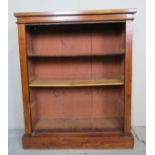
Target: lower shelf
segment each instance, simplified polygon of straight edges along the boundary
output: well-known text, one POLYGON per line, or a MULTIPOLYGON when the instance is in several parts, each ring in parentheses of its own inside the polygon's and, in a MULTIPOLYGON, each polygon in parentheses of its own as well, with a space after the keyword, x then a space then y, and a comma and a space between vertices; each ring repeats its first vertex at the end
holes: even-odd
POLYGON ((95 131, 112 130, 121 130, 123 126, 123 120, 120 118, 67 118, 69 119, 65 118, 47 119, 40 118, 36 123, 34 129, 36 131, 42 130, 59 131, 95 131))

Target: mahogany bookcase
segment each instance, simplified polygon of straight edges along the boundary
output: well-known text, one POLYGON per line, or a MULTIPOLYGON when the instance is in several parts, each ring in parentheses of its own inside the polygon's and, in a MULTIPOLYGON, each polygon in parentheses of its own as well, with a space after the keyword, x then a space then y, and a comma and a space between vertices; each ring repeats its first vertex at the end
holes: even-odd
POLYGON ((24 112, 25 132, 22 140, 24 148, 129 148, 133 147, 134 141, 130 130, 131 120, 131 81, 132 65, 131 61, 132 57, 132 26, 134 17, 135 9, 115 9, 113 10, 81 11, 77 12, 36 12, 16 13, 14 14, 17 18, 19 42, 21 73, 24 112))

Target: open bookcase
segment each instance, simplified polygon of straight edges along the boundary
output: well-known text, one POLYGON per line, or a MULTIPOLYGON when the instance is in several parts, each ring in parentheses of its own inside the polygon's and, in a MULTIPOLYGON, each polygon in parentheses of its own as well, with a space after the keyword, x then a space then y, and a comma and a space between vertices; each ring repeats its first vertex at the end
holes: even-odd
POLYGON ((18 26, 22 84, 24 106, 25 126, 25 133, 23 137, 23 148, 98 148, 133 147, 133 138, 130 132, 131 108, 131 56, 132 24, 134 9, 127 10, 114 10, 88 11, 67 13, 16 13, 18 26))

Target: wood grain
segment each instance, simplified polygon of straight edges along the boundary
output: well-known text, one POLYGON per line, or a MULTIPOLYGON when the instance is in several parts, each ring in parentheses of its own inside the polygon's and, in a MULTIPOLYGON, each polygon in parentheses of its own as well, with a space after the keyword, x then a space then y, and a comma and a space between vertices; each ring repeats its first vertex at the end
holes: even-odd
POLYGON ((58 148, 65 149, 87 149, 93 149, 114 148, 133 148, 134 144, 133 137, 131 134, 126 135, 122 134, 120 135, 116 135, 111 133, 110 135, 102 133, 98 134, 99 133, 93 133, 95 134, 90 133, 90 134, 84 132, 82 133, 68 133, 56 134, 48 135, 28 136, 24 135, 23 138, 23 146, 24 148, 35 149, 33 148, 42 149, 54 149, 58 148))
POLYGON ((50 130, 51 132, 54 131, 68 131, 66 130, 73 131, 93 131, 98 131, 98 130, 102 131, 115 129, 122 130, 123 124, 122 119, 120 118, 95 118, 91 117, 86 118, 82 117, 84 118, 58 118, 52 119, 40 118, 35 125, 34 130, 34 132, 40 130, 50 130))
POLYGON ((24 113, 25 129, 25 134, 31 134, 31 114, 30 110, 29 95, 28 80, 29 82, 28 78, 27 63, 26 45, 26 43, 25 45, 26 40, 25 25, 23 24, 19 24, 18 27, 19 46, 20 54, 21 73, 22 86, 23 100, 24 113))
POLYGON ((48 56, 48 55, 55 58, 58 56, 60 57, 65 56, 85 56, 92 54, 92 56, 99 55, 97 56, 103 55, 107 56, 112 54, 116 55, 124 51, 124 27, 125 23, 121 22, 117 22, 119 23, 110 23, 102 24, 104 23, 96 24, 78 24, 73 26, 71 25, 43 25, 27 26, 29 37, 27 38, 28 56, 38 55, 43 56, 48 56))
POLYGON ((125 109, 124 116, 125 114, 124 119, 124 129, 125 133, 130 133, 131 125, 131 90, 132 74, 132 21, 127 21, 126 24, 126 44, 125 61, 125 109))
MULTIPOLYGON (((55 58, 59 59, 57 58, 61 59, 62 58, 63 60, 64 56, 66 58, 71 57, 72 59, 80 57, 90 57, 90 54, 72 54, 58 55, 45 54, 42 52, 44 54, 39 54, 29 53, 28 56, 30 58, 48 58, 53 59, 51 58, 57 59, 55 58)), ((104 52, 100 51, 101 52, 97 52, 101 54, 91 54, 91 57, 101 57, 116 56, 121 56, 125 54, 126 53, 122 51, 110 52, 106 53, 108 52, 104 52)), ((83 53, 87 53, 85 52, 83 51, 83 53)), ((68 51, 67 53, 69 53, 68 51)))
POLYGON ((81 22, 95 22, 93 23, 100 21, 117 21, 128 20, 132 20, 133 18, 133 14, 137 11, 134 9, 120 9, 116 10, 108 10, 92 11, 88 11, 70 12, 59 12, 61 13, 56 12, 50 13, 51 12, 39 13, 17 13, 13 14, 17 17, 17 23, 38 23, 63 23, 68 22, 66 23, 81 22))
POLYGON ((31 65, 33 68, 33 73, 28 73, 31 75, 36 79, 40 79, 49 81, 50 80, 72 80, 76 79, 81 80, 88 80, 90 79, 95 80, 104 79, 112 78, 110 79, 123 77, 124 73, 124 56, 122 57, 113 56, 109 57, 92 57, 82 58, 83 57, 73 59, 72 57, 68 58, 52 59, 48 58, 44 59, 38 59, 40 58, 34 59, 30 59, 31 65))
POLYGON ((17 17, 19 43, 22 86, 23 100, 25 127, 25 133, 22 140, 24 148, 114 148, 132 148, 134 144, 134 140, 130 130, 131 122, 131 82, 132 68, 131 64, 132 54, 132 21, 134 18, 135 9, 114 9, 112 10, 78 11, 70 12, 40 12, 18 13, 13 14, 17 17))
MULTIPOLYGON (((34 104, 33 100, 34 98, 36 102, 35 104, 35 108, 32 112, 32 116, 36 116, 36 112, 37 114, 37 120, 38 120, 43 118, 48 120, 60 118, 69 119, 73 119, 96 118, 102 119, 111 118, 123 118, 124 102, 122 99, 124 95, 123 92, 123 87, 121 86, 112 86, 110 87, 90 87, 92 88, 87 87, 83 88, 79 87, 51 88, 31 88, 30 91, 31 91, 32 105, 34 104)), ((33 125, 35 126, 35 121, 33 125)))
POLYGON ((17 17, 26 17, 41 16, 45 17, 46 16, 61 16, 66 15, 70 16, 77 15, 83 16, 81 15, 94 15, 109 14, 129 14, 127 13, 131 14, 129 13, 134 14, 136 11, 136 9, 132 8, 128 9, 111 9, 107 10, 109 9, 105 10, 83 10, 79 11, 65 12, 21 12, 15 13, 13 14, 17 17))
POLYGON ((81 87, 99 86, 108 86, 119 85, 123 85, 124 83, 123 79, 121 78, 117 79, 108 79, 92 80, 52 80, 54 81, 50 80, 38 80, 36 79, 31 81, 29 85, 31 87, 79 87, 83 86, 81 87))

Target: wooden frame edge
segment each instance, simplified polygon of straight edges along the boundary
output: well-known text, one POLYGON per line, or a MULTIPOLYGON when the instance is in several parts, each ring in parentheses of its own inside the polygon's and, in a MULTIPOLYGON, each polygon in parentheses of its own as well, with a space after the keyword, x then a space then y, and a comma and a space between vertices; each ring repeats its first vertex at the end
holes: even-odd
POLYGON ((130 133, 131 127, 131 91, 132 75, 132 31, 133 25, 132 21, 126 21, 126 29, 125 46, 125 50, 126 48, 125 55, 125 100, 124 104, 125 103, 124 112, 125 116, 124 114, 124 132, 126 133, 130 133))
POLYGON ((39 136, 23 135, 22 142, 24 150, 25 149, 58 149, 56 148, 63 149, 97 149, 120 148, 133 148, 134 146, 134 139, 132 134, 131 133, 127 135, 117 135, 113 136, 109 135, 97 136, 98 135, 90 136, 66 136, 61 134, 56 136, 39 136))
POLYGON ((114 14, 132 14, 136 13, 136 9, 134 8, 130 8, 126 9, 115 9, 99 10, 87 10, 73 11, 57 12, 50 12, 52 11, 48 12, 26 12, 28 13, 22 12, 18 12, 14 13, 14 16, 17 17, 25 17, 30 16, 28 17, 32 16, 30 17, 35 16, 61 16, 66 15, 64 16, 68 15, 66 16, 79 15, 93 15, 114 14))
POLYGON ((19 24, 18 27, 18 35, 19 49, 20 57, 20 61, 21 67, 20 65, 21 75, 22 88, 23 100, 23 104, 24 110, 23 108, 24 114, 24 120, 25 130, 25 134, 30 134, 32 129, 31 126, 31 117, 30 106, 29 95, 28 80, 29 82, 28 78, 27 63, 26 48, 25 41, 26 43, 25 25, 23 24, 19 24))

